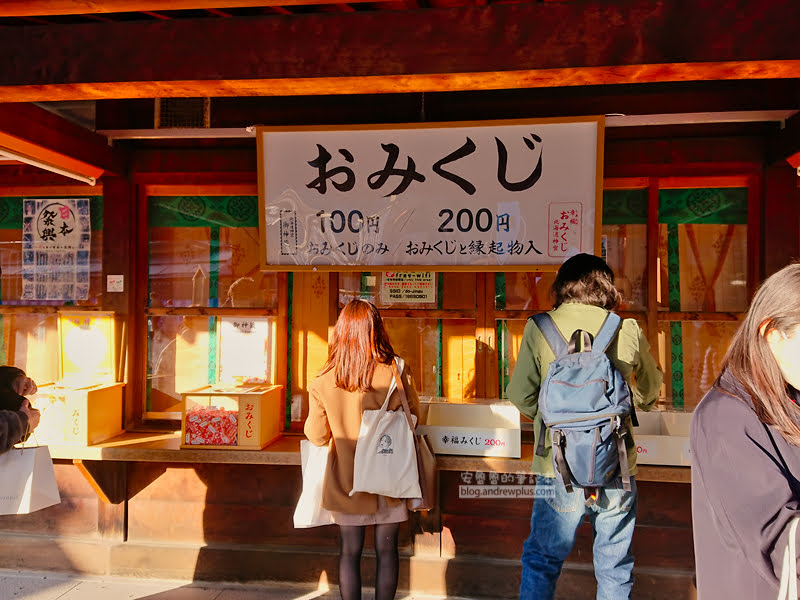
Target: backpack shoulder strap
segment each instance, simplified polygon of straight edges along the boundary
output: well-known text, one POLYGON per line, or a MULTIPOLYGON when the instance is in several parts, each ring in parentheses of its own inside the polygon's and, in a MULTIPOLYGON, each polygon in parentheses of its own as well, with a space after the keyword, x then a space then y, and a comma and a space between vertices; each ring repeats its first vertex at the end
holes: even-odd
POLYGON ((606 352, 608 348, 615 338, 621 326, 622 320, 616 313, 609 312, 603 324, 595 337, 592 348, 592 352, 596 354, 601 354, 606 352))
POLYGON ((548 313, 539 313, 531 317, 542 333, 544 337, 554 354, 557 358, 568 353, 568 343, 548 313))

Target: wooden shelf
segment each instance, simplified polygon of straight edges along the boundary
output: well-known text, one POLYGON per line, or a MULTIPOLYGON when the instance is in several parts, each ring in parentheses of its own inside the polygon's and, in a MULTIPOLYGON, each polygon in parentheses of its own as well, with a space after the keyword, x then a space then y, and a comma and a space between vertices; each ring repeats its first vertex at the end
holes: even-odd
MULTIPOLYGON (((50 453, 53 458, 77 461, 96 461, 194 463, 257 464, 266 465, 300 465, 299 443, 303 436, 295 434, 286 434, 260 451, 244 450, 189 448, 180 448, 180 432, 156 433, 128 432, 100 444, 88 447, 72 446, 50 446, 50 453)), ((439 455, 438 461, 441 471, 474 471, 509 473, 529 472, 534 450, 531 444, 523 444, 521 458, 439 455)), ((644 481, 690 483, 690 467, 642 465, 638 467, 637 480, 644 481)))

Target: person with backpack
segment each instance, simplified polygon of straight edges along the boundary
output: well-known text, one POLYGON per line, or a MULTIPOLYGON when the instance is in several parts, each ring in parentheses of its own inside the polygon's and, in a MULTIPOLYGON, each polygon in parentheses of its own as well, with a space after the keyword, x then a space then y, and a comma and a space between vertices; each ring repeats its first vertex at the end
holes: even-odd
POLYGON ((553 598, 564 561, 573 548, 580 523, 587 517, 593 528, 593 554, 598 600, 630 598, 633 584, 631 544, 637 509, 636 472, 636 447, 632 433, 635 406, 647 410, 657 401, 663 375, 650 351, 649 343, 635 319, 621 319, 612 312, 621 301, 612 270, 600 257, 578 253, 561 266, 552 287, 554 310, 529 318, 506 395, 522 414, 534 421, 535 451, 532 468, 537 477, 529 538, 523 543, 520 600, 544 600, 553 598))

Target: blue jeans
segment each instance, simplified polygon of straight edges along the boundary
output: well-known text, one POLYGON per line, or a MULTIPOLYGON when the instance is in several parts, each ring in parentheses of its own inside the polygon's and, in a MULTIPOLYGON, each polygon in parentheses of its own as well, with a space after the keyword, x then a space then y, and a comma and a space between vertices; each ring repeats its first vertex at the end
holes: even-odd
POLYGON ((594 506, 586 507, 583 488, 574 487, 572 493, 566 492, 562 480, 551 477, 537 476, 536 493, 532 513, 530 534, 523 547, 520 600, 549 600, 554 597, 556 585, 564 561, 574 547, 577 531, 585 515, 589 518, 593 531, 593 558, 595 575, 597 582, 597 600, 629 600, 633 585, 633 559, 631 544, 637 510, 637 494, 635 480, 631 478, 631 492, 622 491, 621 485, 600 489, 594 506))

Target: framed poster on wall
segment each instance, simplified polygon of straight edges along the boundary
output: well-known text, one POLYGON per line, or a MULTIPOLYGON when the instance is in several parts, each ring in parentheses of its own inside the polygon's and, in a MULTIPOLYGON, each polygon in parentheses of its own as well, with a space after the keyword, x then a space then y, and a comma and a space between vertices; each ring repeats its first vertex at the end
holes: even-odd
POLYGON ((298 269, 355 270, 376 266, 400 270, 473 270, 556 269, 566 258, 579 252, 599 253, 603 152, 603 116, 589 118, 346 126, 342 127, 257 127, 261 260, 263 270, 298 269))

